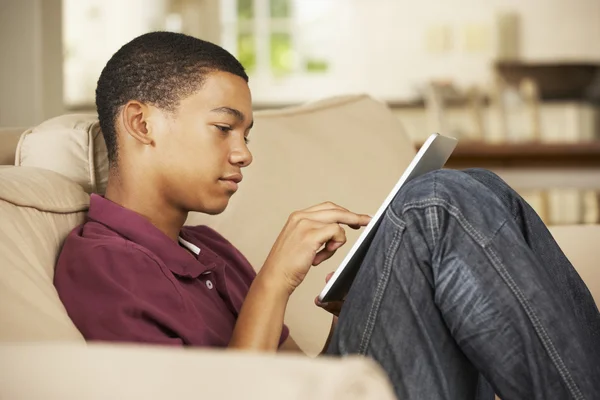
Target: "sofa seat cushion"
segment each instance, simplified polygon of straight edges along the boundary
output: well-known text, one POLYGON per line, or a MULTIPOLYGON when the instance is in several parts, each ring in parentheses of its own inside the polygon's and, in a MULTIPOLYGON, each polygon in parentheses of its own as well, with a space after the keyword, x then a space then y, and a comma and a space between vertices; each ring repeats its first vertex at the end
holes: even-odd
POLYGON ((68 317, 53 285, 54 266, 64 238, 75 226, 82 223, 89 204, 89 197, 80 186, 56 172, 36 168, 14 167, 0 167, 0 266, 0 341, 84 340, 68 317))

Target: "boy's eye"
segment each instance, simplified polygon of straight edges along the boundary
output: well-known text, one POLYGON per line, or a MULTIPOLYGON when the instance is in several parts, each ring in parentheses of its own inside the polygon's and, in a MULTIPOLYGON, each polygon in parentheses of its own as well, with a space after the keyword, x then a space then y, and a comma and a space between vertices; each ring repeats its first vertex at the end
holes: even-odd
POLYGON ((225 126, 215 125, 215 127, 218 127, 216 128, 223 132, 229 132, 231 129, 231 127, 225 126))
POLYGON ((244 140, 246 144, 249 144, 250 143, 250 139, 246 137, 244 137, 244 140))

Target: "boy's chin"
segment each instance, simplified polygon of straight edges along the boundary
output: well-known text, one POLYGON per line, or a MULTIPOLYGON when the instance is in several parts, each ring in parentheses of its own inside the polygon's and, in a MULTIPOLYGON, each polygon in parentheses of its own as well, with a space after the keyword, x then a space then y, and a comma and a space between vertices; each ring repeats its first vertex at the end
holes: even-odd
POLYGON ((204 205, 193 211, 195 211, 203 213, 210 215, 216 215, 220 214, 225 211, 227 207, 229 202, 227 198, 227 201, 225 201, 208 205, 204 205))

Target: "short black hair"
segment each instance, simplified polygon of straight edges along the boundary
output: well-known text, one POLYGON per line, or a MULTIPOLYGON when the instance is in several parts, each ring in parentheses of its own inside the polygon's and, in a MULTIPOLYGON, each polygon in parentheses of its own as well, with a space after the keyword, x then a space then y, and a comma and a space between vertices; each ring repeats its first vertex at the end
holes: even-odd
POLYGON ((209 73, 217 71, 229 72, 243 78, 248 83, 248 77, 243 67, 237 59, 226 50, 215 44, 183 34, 170 32, 152 32, 137 37, 120 48, 110 59, 102 71, 97 84, 96 93, 96 103, 100 126, 104 136, 108 152, 108 158, 111 165, 116 165, 118 150, 115 123, 120 109, 129 101, 134 100, 153 105, 168 111, 175 111, 180 101, 199 90, 209 73))

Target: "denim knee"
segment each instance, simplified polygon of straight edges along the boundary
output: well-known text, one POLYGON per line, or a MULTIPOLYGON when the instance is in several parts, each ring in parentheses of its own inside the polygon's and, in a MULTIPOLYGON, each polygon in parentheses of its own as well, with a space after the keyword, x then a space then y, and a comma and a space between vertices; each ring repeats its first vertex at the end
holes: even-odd
POLYGON ((432 199, 441 197, 446 198, 452 198, 463 195, 465 189, 469 188, 473 182, 473 178, 463 172, 455 170, 437 170, 416 178, 407 183, 399 192, 392 204, 395 210, 398 210, 406 204, 426 201, 432 199))
POLYGON ((401 190, 393 201, 389 211, 404 222, 408 226, 421 226, 416 231, 435 234, 436 238, 451 231, 456 223, 472 233, 476 231, 476 235, 483 244, 483 238, 491 238, 510 216, 509 212, 496 195, 485 185, 467 173, 455 170, 439 170, 424 175, 411 181, 401 190))
POLYGON ((405 185, 394 199, 391 206, 394 212, 401 216, 406 208, 418 204, 424 205, 445 204, 460 208, 467 207, 483 211, 487 207, 495 208, 500 206, 498 198, 483 184, 471 175, 476 174, 494 179, 500 179, 493 172, 481 169, 472 170, 468 173, 456 170, 445 169, 431 172, 414 179, 405 185))
POLYGON ((487 183, 491 184, 495 186, 500 186, 504 189, 510 188, 508 184, 499 176, 492 171, 480 168, 469 168, 471 169, 466 169, 462 172, 483 183, 487 183))

